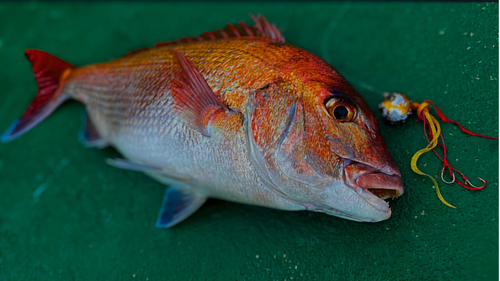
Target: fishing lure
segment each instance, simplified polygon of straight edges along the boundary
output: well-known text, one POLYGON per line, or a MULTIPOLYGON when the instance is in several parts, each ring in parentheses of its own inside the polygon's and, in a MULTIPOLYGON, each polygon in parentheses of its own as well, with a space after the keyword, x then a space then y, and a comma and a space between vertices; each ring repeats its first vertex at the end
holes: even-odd
POLYGON ((481 190, 485 188, 487 183, 484 179, 477 177, 483 182, 483 186, 474 186, 462 172, 451 166, 447 158, 447 151, 439 122, 429 111, 431 104, 441 120, 447 123, 452 123, 458 126, 464 132, 470 135, 490 139, 498 140, 498 138, 491 137, 474 133, 466 129, 457 122, 446 117, 432 101, 428 100, 421 103, 413 102, 405 95, 401 93, 389 93, 385 92, 383 101, 378 105, 381 111, 381 115, 389 124, 394 125, 405 123, 414 112, 417 116, 417 120, 423 121, 424 133, 428 142, 426 147, 421 149, 414 154, 411 161, 411 168, 417 174, 426 176, 431 179, 434 184, 438 198, 446 205, 455 209, 455 207, 446 201, 441 194, 437 181, 431 176, 423 172, 418 168, 417 163, 420 156, 432 150, 437 157, 443 162, 443 166, 441 170, 441 178, 444 183, 450 184, 455 183, 469 190, 481 190), (444 178, 444 174, 447 169, 452 180, 447 182, 444 178), (443 151, 442 157, 436 150, 437 145, 441 147, 443 151), (455 176, 455 172, 461 176, 462 181, 455 176))

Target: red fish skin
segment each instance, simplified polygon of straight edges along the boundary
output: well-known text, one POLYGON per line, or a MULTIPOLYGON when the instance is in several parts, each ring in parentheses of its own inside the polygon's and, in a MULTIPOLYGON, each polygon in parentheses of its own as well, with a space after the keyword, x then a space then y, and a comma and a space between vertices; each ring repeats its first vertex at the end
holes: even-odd
MULTIPOLYGON (((388 218, 390 209, 368 219, 357 213, 345 213, 329 206, 325 198, 343 198, 340 209, 355 209, 354 205, 365 204, 362 212, 369 213, 371 208, 356 193, 359 187, 355 187, 345 195, 338 194, 346 185, 346 165, 359 162, 367 167, 366 171, 376 171, 399 178, 399 172, 380 135, 375 118, 362 98, 334 68, 318 57, 302 49, 270 38, 256 37, 244 37, 185 43, 141 50, 112 61, 69 69, 61 79, 61 95, 76 99, 84 103, 93 126, 104 142, 113 146, 127 158, 135 163, 161 168, 167 174, 175 174, 177 178, 192 178, 191 185, 204 196, 288 210, 310 209, 353 219, 376 221, 388 218), (207 137, 186 123, 190 113, 178 105, 195 101, 196 97, 177 95, 174 86, 186 80, 177 54, 183 55, 202 77, 227 111, 215 108, 199 121, 207 127, 211 136, 207 137), (349 122, 337 122, 326 109, 325 102, 339 93, 357 106, 356 118, 349 122)), ((163 183, 174 184, 171 180, 162 175, 146 172, 163 183)))
MULTIPOLYGON (((280 80, 280 89, 285 90, 280 95, 291 95, 295 98, 301 98, 306 104, 307 115, 316 125, 321 123, 315 111, 317 106, 322 104, 321 95, 328 95, 324 90, 331 89, 345 93, 364 111, 370 110, 363 99, 335 69, 318 57, 297 47, 282 43, 276 43, 269 39, 256 37, 256 38, 237 38, 193 43, 147 50, 111 62, 91 65, 73 70, 67 80, 72 82, 71 90, 66 90, 78 100, 85 100, 92 96, 99 103, 90 102, 89 106, 100 106, 103 110, 99 111, 106 116, 107 124, 98 127, 103 128, 100 133, 110 139, 115 132, 117 121, 126 108, 128 114, 139 114, 148 107, 148 103, 157 102, 160 94, 168 92, 172 78, 179 67, 170 50, 179 50, 198 69, 219 99, 230 108, 245 114, 245 108, 249 95, 261 87, 280 80), (115 99, 120 99, 120 103, 113 103, 115 99)), ((308 141, 307 146, 318 158, 324 160, 317 166, 326 167, 328 163, 333 166, 339 160, 330 153, 330 144, 323 139, 328 132, 317 132, 325 127, 319 125, 306 131, 308 141)), ((365 162, 380 166, 380 162, 386 162, 391 160, 374 152, 381 149, 386 152, 382 141, 355 154, 359 159, 361 154, 368 158, 365 162)), ((381 135, 373 129, 378 127, 373 115, 371 119, 359 120, 358 125, 369 128, 373 134, 381 135)), ((336 133, 351 138, 359 139, 359 144, 368 138, 348 129, 336 133)), ((277 138, 274 124, 260 128, 265 131, 260 135, 277 138)), ((260 145, 271 142, 271 139, 258 139, 260 145)), ((349 158, 348 150, 344 149, 343 157, 349 158)), ((103 123, 96 115, 95 121, 103 123)), ((269 117, 267 112, 265 120, 274 119, 269 117)), ((336 152, 340 149, 334 144, 336 152)), ((350 151, 357 151, 353 146, 350 151)), ((341 142, 340 146, 347 145, 341 142)))
MULTIPOLYGON (((140 163, 164 164, 164 158, 173 157, 168 155, 159 156, 159 135, 169 135, 177 125, 170 88, 179 71, 179 63, 175 60, 171 50, 183 51, 183 45, 169 48, 160 48, 138 53, 107 63, 90 65, 72 70, 64 82, 64 93, 86 104, 88 113, 100 135, 113 145, 128 158, 140 163), (150 142, 152 138, 155 145, 144 145, 150 142)), ((269 73, 271 69, 264 69, 252 75, 248 72, 238 75, 238 71, 244 72, 245 65, 235 59, 228 61, 234 63, 228 65, 229 74, 236 73, 237 77, 226 74, 227 70, 221 68, 226 62, 216 57, 222 53, 226 53, 227 49, 214 46, 206 52, 201 52, 198 45, 194 43, 193 51, 183 53, 205 77, 207 82, 224 104, 226 100, 229 107, 236 111, 244 110, 243 99, 256 89, 272 82, 274 78, 270 79, 262 74, 269 73), (213 68, 204 68, 204 64, 212 64, 213 68), (242 108, 235 108, 238 103, 242 108), (211 52, 214 56, 206 56, 211 52), (222 99, 225 93, 226 98, 222 99)), ((218 198, 261 205, 278 207, 272 194, 257 190, 249 197, 248 191, 239 191, 231 193, 212 190, 209 195, 218 198)), ((241 141, 234 133, 242 134, 241 118, 217 118, 212 126, 221 128, 221 132, 234 139, 222 145, 225 150, 229 150, 227 158, 235 157, 227 147, 239 147, 241 141)), ((207 171, 208 164, 200 164, 201 160, 177 166, 194 170, 202 170, 197 174, 213 174, 213 171, 207 171)), ((196 146, 198 142, 198 133, 187 129, 180 138, 196 146)), ((235 165, 236 174, 247 172, 242 165, 235 165)), ((251 60, 254 65, 260 62, 250 55, 241 61, 251 60)), ((213 160, 224 157, 223 153, 218 152, 219 155, 207 157, 213 160)), ((241 54, 228 52, 235 57, 241 57, 241 54)), ((204 151, 209 154, 217 154, 212 151, 204 151)), ((211 182, 207 178, 198 181, 211 182)), ((266 63, 260 63, 260 67, 264 68, 266 63)), ((227 183, 214 183, 218 185, 227 185, 227 183)), ((284 208, 291 209, 288 203, 284 208)), ((221 147, 211 149, 220 151, 221 147)), ((211 150, 206 146, 203 150, 211 150)), ((239 159, 245 158, 240 154, 239 159)), ((251 184, 258 185, 258 181, 251 184)))
POLYGON ((26 55, 32 66, 40 90, 24 115, 0 137, 0 142, 11 141, 37 124, 69 97, 86 104, 86 125, 82 140, 87 147, 101 148, 111 144, 127 159, 108 159, 107 163, 116 167, 140 171, 168 185, 157 222, 157 227, 171 227, 186 218, 200 207, 208 197, 286 210, 311 210, 358 221, 380 221, 391 217, 391 210, 383 199, 401 195, 403 191, 401 175, 380 134, 376 120, 364 100, 336 70, 322 59, 300 48, 287 44, 276 26, 271 24, 262 16, 258 18, 251 15, 255 22, 253 27, 241 23, 195 37, 156 44, 154 48, 141 48, 113 61, 76 67, 43 51, 27 50, 26 55))

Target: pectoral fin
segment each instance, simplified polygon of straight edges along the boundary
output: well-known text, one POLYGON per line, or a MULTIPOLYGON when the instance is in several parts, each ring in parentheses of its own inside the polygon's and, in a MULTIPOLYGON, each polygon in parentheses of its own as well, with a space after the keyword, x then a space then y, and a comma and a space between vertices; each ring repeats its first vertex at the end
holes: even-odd
POLYGON ((174 99, 174 105, 178 114, 185 122, 189 126, 205 136, 211 136, 210 130, 214 127, 223 127, 229 129, 240 128, 243 121, 243 116, 238 112, 233 111, 220 101, 207 83, 204 78, 185 56, 181 53, 177 51, 172 51, 179 62, 181 70, 176 78, 172 83, 172 95, 174 99))
POLYGON ((188 217, 192 214, 206 201, 207 197, 200 194, 189 189, 181 191, 171 187, 166 189, 161 209, 160 210, 156 224, 156 227, 161 228, 168 228, 175 225, 188 217))

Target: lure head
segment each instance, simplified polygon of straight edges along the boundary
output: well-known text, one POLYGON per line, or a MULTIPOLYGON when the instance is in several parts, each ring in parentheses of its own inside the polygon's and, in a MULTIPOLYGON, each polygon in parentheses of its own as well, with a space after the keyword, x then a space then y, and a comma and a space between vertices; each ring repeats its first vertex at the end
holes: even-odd
POLYGON ((411 102, 407 96, 403 94, 394 92, 395 93, 388 93, 383 93, 384 99, 379 105, 382 117, 392 125, 401 124, 406 122, 408 118, 412 113, 411 102))
POLYGON ((373 222, 388 219, 392 213, 385 199, 400 196, 404 191, 400 173, 381 136, 376 119, 363 99, 349 83, 328 64, 314 56, 314 60, 303 76, 289 79, 282 79, 265 88, 255 92, 247 106, 249 136, 251 157, 263 182, 283 196, 283 200, 302 205, 304 209, 321 212, 351 220, 373 222))

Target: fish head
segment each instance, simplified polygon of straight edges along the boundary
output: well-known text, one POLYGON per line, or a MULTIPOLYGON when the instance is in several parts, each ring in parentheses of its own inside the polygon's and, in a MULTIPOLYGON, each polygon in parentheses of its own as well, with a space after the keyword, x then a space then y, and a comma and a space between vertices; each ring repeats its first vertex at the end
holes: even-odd
MULTIPOLYGON (((369 107, 361 96, 343 77, 335 72, 335 83, 320 84, 316 91, 316 96, 303 107, 308 112, 304 121, 305 146, 310 148, 303 150, 309 159, 317 159, 310 162, 310 169, 329 180, 317 186, 317 196, 310 202, 314 202, 307 208, 353 220, 374 222, 388 219, 391 215, 391 210, 386 199, 397 197, 404 193, 403 184, 400 172, 381 135, 377 121, 369 107), (317 143, 327 143, 321 146, 317 143)), ((311 182, 313 190, 315 185, 311 182)))
POLYGON ((391 211, 385 199, 397 197, 404 193, 401 175, 380 133, 376 119, 368 106, 359 93, 333 69, 331 75, 322 81, 317 79, 308 83, 300 89, 301 95, 297 94, 293 86, 276 83, 260 92, 256 92, 248 106, 250 151, 251 157, 263 182, 281 195, 282 199, 301 205, 305 209, 324 213, 356 221, 376 222, 388 219, 391 215, 391 211))

